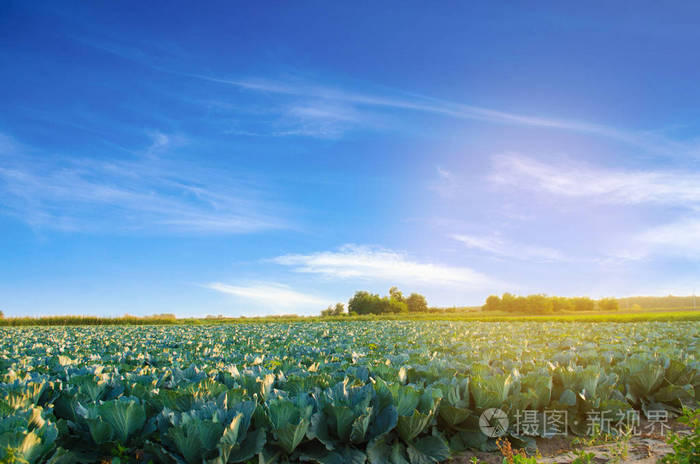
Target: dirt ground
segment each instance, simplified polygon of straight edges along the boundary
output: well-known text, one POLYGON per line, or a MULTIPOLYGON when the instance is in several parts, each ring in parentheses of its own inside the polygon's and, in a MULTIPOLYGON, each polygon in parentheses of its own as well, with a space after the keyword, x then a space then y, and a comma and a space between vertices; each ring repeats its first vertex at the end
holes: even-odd
MULTIPOLYGON (((664 437, 659 434, 643 434, 639 436, 631 437, 627 443, 620 441, 593 445, 584 447, 572 444, 573 436, 548 439, 536 439, 539 453, 538 462, 544 464, 568 464, 574 460, 581 449, 594 454, 593 462, 597 464, 609 463, 642 464, 655 464, 663 456, 672 452, 672 448, 666 444, 664 437)), ((446 464, 468 464, 473 457, 478 458, 480 463, 491 464, 502 464, 503 456, 498 452, 479 452, 467 451, 453 458, 446 464)), ((687 433, 687 429, 684 425, 672 420, 669 424, 671 430, 681 433, 687 433)))

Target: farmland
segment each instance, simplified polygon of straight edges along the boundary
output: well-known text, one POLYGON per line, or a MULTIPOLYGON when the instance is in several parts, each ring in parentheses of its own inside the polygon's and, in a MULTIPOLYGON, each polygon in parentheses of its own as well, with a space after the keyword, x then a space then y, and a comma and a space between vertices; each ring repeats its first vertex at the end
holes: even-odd
POLYGON ((239 462, 402 463, 420 464, 445 461, 451 455, 466 449, 495 450, 496 443, 479 429, 479 417, 490 408, 499 408, 508 415, 507 437, 515 444, 533 447, 535 437, 550 437, 557 433, 586 435, 593 415, 627 419, 634 410, 646 417, 677 414, 683 406, 696 407, 700 392, 700 322, 692 320, 628 322, 496 321, 413 321, 405 320, 329 321, 298 323, 198 324, 178 325, 39 327, 2 327, 0 403, 0 462, 58 463, 129 462, 222 464, 239 462), (539 421, 547 411, 565 412, 564 429, 550 430, 539 421), (522 411, 533 411, 538 420, 528 434, 516 428, 522 411))

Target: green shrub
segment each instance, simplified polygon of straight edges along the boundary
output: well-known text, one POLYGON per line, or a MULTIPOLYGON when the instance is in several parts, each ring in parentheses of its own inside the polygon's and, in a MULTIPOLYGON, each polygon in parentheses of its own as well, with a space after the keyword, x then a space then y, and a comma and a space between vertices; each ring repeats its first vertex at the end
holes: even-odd
POLYGON ((700 463, 700 409, 690 410, 692 409, 684 409, 683 414, 678 421, 691 427, 691 433, 686 435, 670 432, 667 438, 667 443, 673 447, 673 452, 661 459, 664 464, 695 464, 700 463))

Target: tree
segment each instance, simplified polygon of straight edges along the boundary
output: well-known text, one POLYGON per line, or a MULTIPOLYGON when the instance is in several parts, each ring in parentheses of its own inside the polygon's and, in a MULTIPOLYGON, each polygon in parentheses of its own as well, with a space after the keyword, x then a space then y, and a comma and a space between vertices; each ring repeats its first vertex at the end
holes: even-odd
POLYGON ((573 304, 570 298, 562 297, 552 297, 553 311, 556 312, 567 312, 573 310, 573 304))
POLYGON ((395 300, 401 302, 405 302, 405 299, 402 293, 396 286, 392 286, 389 290, 389 295, 390 299, 395 300))
POLYGON ((389 313, 403 313, 408 312, 407 304, 403 301, 401 301, 391 298, 384 297, 380 299, 379 312, 376 314, 389 313))
POLYGON ((526 305, 522 312, 532 314, 547 314, 553 312, 553 303, 552 299, 542 294, 537 294, 533 295, 529 295, 526 299, 526 305))
POLYGON ((619 303, 617 299, 613 298, 604 298, 598 301, 598 306, 600 310, 605 311, 615 311, 619 310, 619 303))
POLYGON ((366 314, 400 313, 409 311, 407 305, 404 301, 389 297, 384 297, 364 291, 357 291, 348 303, 348 308, 350 312, 354 312, 361 315, 366 314))
POLYGON ((372 294, 366 291, 357 291, 353 297, 348 301, 348 308, 350 312, 354 312, 360 315, 367 314, 379 314, 381 311, 381 298, 376 294, 372 294))
POLYGON ((428 309, 428 304, 426 299, 423 295, 415 293, 411 293, 405 302, 407 306, 408 312, 426 312, 428 309))
POLYGON ((343 315, 345 311, 345 309, 344 304, 339 302, 334 305, 329 305, 326 309, 321 311, 321 316, 334 316, 343 315))
POLYGON ((486 303, 481 307, 485 311, 498 311, 502 310, 502 303, 501 299, 496 295, 491 295, 486 299, 486 303))
POLYGON ((591 298, 585 297, 577 297, 572 299, 573 305, 575 311, 593 311, 595 308, 595 302, 591 298))
POLYGON ((345 310, 344 304, 339 302, 338 302, 333 309, 333 315, 340 315, 344 314, 345 310))
POLYGON ((506 312, 524 314, 546 314, 554 312, 567 312, 574 311, 579 312, 588 311, 592 311, 597 308, 602 311, 615 311, 619 310, 619 300, 612 298, 606 298, 596 301, 587 297, 576 297, 572 298, 564 297, 548 296, 543 294, 539 294, 524 296, 518 296, 508 293, 504 293, 501 298, 495 295, 489 296, 482 308, 485 311, 496 311, 500 310, 506 312))
POLYGON ((501 309, 506 312, 517 312, 517 298, 511 294, 506 292, 502 295, 501 300, 501 309))

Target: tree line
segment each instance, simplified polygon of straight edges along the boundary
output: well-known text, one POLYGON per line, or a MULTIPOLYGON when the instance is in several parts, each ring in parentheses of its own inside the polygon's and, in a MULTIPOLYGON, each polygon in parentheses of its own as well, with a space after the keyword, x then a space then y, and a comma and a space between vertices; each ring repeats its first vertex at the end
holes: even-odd
POLYGON ((524 314, 546 314, 564 312, 607 311, 617 311, 619 308, 619 301, 613 298, 605 298, 597 300, 587 297, 569 297, 549 296, 542 294, 537 294, 525 296, 518 296, 508 293, 504 293, 501 297, 494 295, 487 297, 486 301, 482 308, 485 311, 494 311, 524 314))
POLYGON ((419 313, 428 311, 428 304, 426 299, 423 295, 416 293, 411 293, 407 298, 396 286, 390 288, 387 296, 382 296, 365 291, 357 291, 348 303, 348 313, 345 312, 345 307, 342 302, 330 306, 321 312, 321 316, 334 316, 346 314, 355 315, 381 314, 404 313, 419 313))
POLYGON ((659 309, 692 309, 697 308, 700 303, 700 298, 696 298, 694 295, 688 296, 679 296, 669 295, 667 296, 637 296, 621 298, 618 299, 620 307, 627 309, 646 309, 650 308, 659 309))

